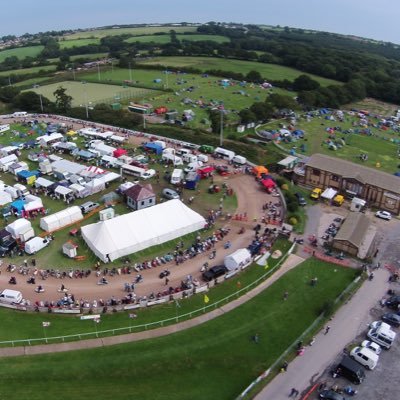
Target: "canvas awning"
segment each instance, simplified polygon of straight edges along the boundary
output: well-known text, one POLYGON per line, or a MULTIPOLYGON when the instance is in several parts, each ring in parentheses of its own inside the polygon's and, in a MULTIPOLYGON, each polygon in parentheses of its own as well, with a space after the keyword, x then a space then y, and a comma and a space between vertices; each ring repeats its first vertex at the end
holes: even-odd
POLYGON ((321 197, 328 200, 332 200, 335 196, 337 193, 337 191, 331 188, 327 188, 322 194, 321 197))

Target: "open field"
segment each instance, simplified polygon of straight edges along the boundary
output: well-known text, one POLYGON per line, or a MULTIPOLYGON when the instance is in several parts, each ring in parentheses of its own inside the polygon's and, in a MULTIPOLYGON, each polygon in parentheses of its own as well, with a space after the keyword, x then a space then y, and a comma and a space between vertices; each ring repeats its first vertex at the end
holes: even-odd
POLYGON ((87 38, 97 38, 99 39, 106 36, 125 35, 141 36, 142 35, 151 35, 157 33, 168 33, 172 30, 175 30, 176 33, 191 32, 195 32, 197 29, 197 27, 193 27, 169 26, 152 26, 150 27, 124 28, 112 29, 103 29, 91 30, 73 33, 73 34, 64 36, 66 40, 73 40, 87 38))
MULTIPOLYGON (((304 74, 304 72, 288 67, 272 64, 268 64, 249 61, 243 61, 232 59, 226 59, 207 57, 159 57, 144 61, 143 64, 156 65, 164 65, 172 67, 190 67, 199 69, 203 71, 213 69, 238 72, 245 74, 253 70, 258 71, 265 79, 278 80, 283 80, 285 79, 292 80, 296 79, 299 75, 304 74)), ((322 86, 326 86, 339 83, 339 82, 310 74, 306 74, 312 78, 319 82, 322 86)))
POLYGON ((0 62, 2 62, 8 57, 16 57, 21 60, 27 57, 35 57, 43 50, 44 46, 40 45, 36 46, 31 46, 9 49, 8 49, 0 51, 0 62))
POLYGON ((36 78, 32 78, 22 81, 16 83, 13 85, 17 87, 21 86, 32 85, 38 84, 43 81, 45 81, 49 79, 49 77, 38 77, 36 78))
POLYGON ((133 88, 125 88, 120 86, 97 83, 84 83, 76 81, 66 81, 48 85, 33 89, 32 90, 43 95, 52 101, 56 100, 53 94, 56 89, 61 86, 67 89, 67 94, 73 97, 72 106, 86 105, 86 101, 90 107, 95 104, 101 102, 116 102, 123 98, 129 99, 142 98, 146 96, 150 96, 155 94, 155 91, 145 89, 133 88))
MULTIPOLYGON (((219 43, 229 42, 229 38, 223 36, 215 35, 202 35, 190 34, 192 35, 177 34, 176 36, 178 40, 182 41, 186 40, 187 41, 213 41, 219 43)), ((139 42, 142 43, 148 43, 152 42, 162 44, 170 43, 171 39, 170 35, 146 35, 144 36, 136 36, 125 40, 126 42, 131 43, 139 42)))
MULTIPOLYGON (((298 153, 308 155, 315 153, 321 153, 341 158, 366 166, 376 168, 379 164, 379 168, 390 173, 395 173, 398 169, 399 161, 398 150, 400 142, 399 133, 391 129, 385 130, 373 127, 368 127, 368 134, 364 128, 358 126, 358 118, 346 115, 343 123, 337 120, 333 121, 329 121, 323 116, 315 117, 308 122, 303 118, 298 121, 295 129, 301 129, 305 131, 305 135, 304 139, 291 139, 291 141, 282 141, 278 143, 288 151, 295 149, 298 153), (331 150, 328 145, 329 137, 328 128, 338 127, 342 130, 333 134, 334 140, 343 140, 346 145, 339 145, 337 150, 331 150), (368 155, 368 161, 362 161, 360 157, 361 152, 368 155), (354 133, 345 133, 352 129, 354 133), (302 151, 302 146, 305 146, 305 151, 302 151)), ((271 130, 275 130, 287 125, 286 121, 274 121, 263 126, 262 129, 271 130)), ((375 123, 379 121, 374 118, 370 118, 375 123)))
POLYGON ((54 399, 61 393, 68 398, 104 399, 117 398, 122 400, 136 398, 161 400, 170 398, 172 391, 176 400, 187 399, 190 392, 190 399, 233 399, 253 379, 273 362, 313 322, 324 306, 337 297, 356 275, 354 270, 330 265, 310 259, 287 274, 258 296, 240 307, 214 320, 186 331, 160 338, 92 350, 36 356, 3 359, 0 368, 0 373, 8 379, 2 390, 3 396, 9 399, 54 399), (312 288, 309 283, 311 278, 318 277, 318 285, 312 288), (256 332, 260 336, 259 344, 252 342, 251 338, 256 332), (286 301, 282 301, 282 296, 287 289, 289 296, 286 301))
POLYGON ((39 71, 52 72, 56 70, 56 66, 54 65, 48 65, 46 66, 41 66, 29 68, 5 71, 0 71, 0 76, 24 75, 29 74, 33 74, 41 72, 39 71))
POLYGON ((92 44, 99 44, 101 40, 97 39, 94 39, 88 38, 86 39, 64 40, 60 40, 59 43, 61 49, 63 49, 75 47, 86 46, 92 44))
POLYGON ((388 103, 371 98, 365 98, 364 100, 354 103, 348 104, 342 108, 350 110, 352 109, 361 110, 366 110, 371 113, 380 115, 385 116, 390 116, 395 115, 396 111, 400 106, 394 104, 388 103))

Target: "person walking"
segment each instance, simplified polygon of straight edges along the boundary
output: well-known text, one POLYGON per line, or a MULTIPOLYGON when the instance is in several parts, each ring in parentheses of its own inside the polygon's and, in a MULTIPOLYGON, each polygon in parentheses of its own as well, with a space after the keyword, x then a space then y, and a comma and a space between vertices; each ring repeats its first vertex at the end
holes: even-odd
POLYGON ((326 326, 324 334, 325 335, 329 333, 331 327, 329 326, 330 325, 326 326))
POLYGON ((297 397, 299 395, 299 391, 295 388, 292 388, 290 393, 289 396, 290 397, 297 397))

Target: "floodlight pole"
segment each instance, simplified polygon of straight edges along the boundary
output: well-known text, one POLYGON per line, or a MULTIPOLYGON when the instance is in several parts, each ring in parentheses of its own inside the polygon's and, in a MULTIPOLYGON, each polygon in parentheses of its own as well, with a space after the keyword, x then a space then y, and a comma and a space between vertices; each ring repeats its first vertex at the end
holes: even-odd
POLYGON ((129 61, 129 73, 130 81, 132 84, 132 73, 131 64, 129 61))
POLYGON ((220 110, 220 145, 222 148, 223 142, 223 110, 220 110))
POLYGON ((86 114, 86 119, 89 119, 89 117, 88 104, 87 93, 85 88, 84 93, 85 104, 86 114))
POLYGON ((97 63, 98 75, 98 80, 101 81, 100 66, 99 62, 97 63))
POLYGON ((44 110, 43 107, 42 96, 39 92, 40 107, 41 107, 42 114, 44 110))
POLYGON ((73 78, 74 82, 76 79, 75 74, 74 63, 72 63, 72 68, 73 78))

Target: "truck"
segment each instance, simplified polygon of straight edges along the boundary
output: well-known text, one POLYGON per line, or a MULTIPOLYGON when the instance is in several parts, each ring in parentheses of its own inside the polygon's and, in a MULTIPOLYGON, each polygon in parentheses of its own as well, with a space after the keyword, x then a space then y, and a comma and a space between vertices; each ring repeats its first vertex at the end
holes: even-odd
POLYGON ((317 188, 313 189, 313 190, 310 195, 310 198, 314 200, 319 200, 320 197, 322 193, 322 189, 320 188, 317 188))

